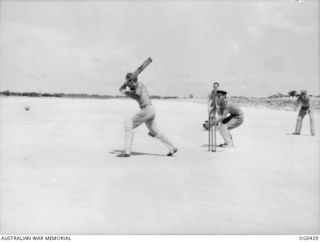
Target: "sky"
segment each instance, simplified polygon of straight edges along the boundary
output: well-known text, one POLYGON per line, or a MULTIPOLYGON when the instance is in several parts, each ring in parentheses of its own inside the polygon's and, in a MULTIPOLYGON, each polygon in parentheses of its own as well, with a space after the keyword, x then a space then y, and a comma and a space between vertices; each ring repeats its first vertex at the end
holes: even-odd
POLYGON ((185 0, 143 0, 98 1, 82 0, 27 0, 0 0, 0 90, 101 94, 116 95, 120 86, 124 82, 126 73, 134 71, 148 56, 154 60, 139 76, 139 80, 145 84, 152 95, 173 96, 185 97, 191 94, 198 97, 207 97, 213 82, 218 81, 223 89, 233 96, 246 96, 259 97, 296 90, 307 89, 310 94, 320 94, 319 71, 319 0, 313 0, 213 0, 207 1, 185 0))

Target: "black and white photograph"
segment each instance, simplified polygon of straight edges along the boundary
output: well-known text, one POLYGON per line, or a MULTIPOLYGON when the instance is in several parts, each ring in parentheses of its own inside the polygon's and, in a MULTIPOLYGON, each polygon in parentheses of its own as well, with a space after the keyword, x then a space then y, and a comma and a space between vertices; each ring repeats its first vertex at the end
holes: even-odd
POLYGON ((0 0, 0 235, 42 235, 67 237, 50 237, 42 240, 69 240, 68 235, 206 235, 214 236, 245 235, 295 235, 295 240, 318 240, 320 232, 320 65, 319 0, 313 0, 95 0, 0 0))

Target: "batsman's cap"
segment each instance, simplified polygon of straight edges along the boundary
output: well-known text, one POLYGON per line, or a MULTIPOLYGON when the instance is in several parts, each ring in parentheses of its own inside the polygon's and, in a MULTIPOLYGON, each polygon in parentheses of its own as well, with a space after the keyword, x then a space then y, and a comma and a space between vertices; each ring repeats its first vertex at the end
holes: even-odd
POLYGON ((217 93, 219 95, 225 95, 228 93, 225 91, 221 90, 217 90, 216 94, 217 93))
POLYGON ((302 94, 306 94, 308 92, 305 90, 301 90, 300 93, 302 94))
POLYGON ((137 76, 132 73, 127 73, 126 75, 126 79, 132 81, 137 81, 137 76))
POLYGON ((215 84, 219 85, 219 82, 214 82, 213 85, 217 85, 215 84))

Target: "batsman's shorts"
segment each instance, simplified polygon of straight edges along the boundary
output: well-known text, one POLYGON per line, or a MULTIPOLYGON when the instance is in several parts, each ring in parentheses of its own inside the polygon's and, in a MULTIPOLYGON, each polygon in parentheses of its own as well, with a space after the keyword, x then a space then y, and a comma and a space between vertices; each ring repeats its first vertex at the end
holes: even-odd
POLYGON ((156 125, 155 118, 155 111, 153 106, 151 105, 147 105, 143 107, 141 107, 141 111, 136 114, 132 119, 133 123, 133 128, 135 128, 139 126, 144 123, 145 123, 148 129, 152 135, 156 136, 159 132, 156 125))

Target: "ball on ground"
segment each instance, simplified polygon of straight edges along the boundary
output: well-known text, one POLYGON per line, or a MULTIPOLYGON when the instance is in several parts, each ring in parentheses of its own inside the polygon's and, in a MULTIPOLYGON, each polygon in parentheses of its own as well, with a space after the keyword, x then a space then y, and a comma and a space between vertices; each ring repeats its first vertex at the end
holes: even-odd
POLYGON ((26 112, 27 111, 31 110, 30 109, 30 108, 27 104, 25 107, 26 112))

